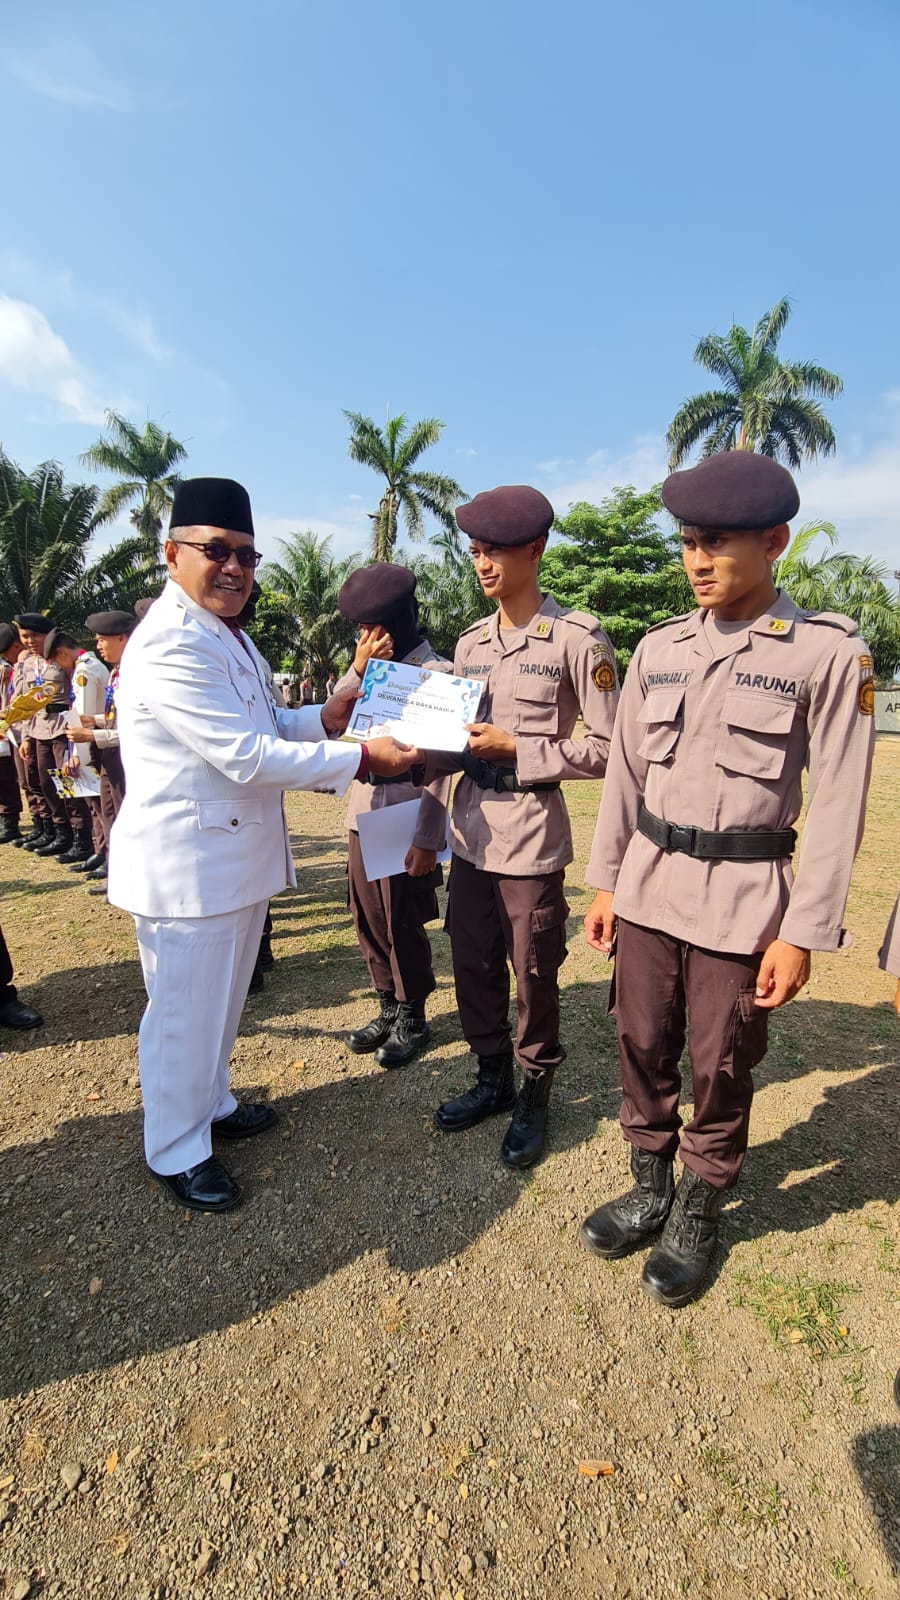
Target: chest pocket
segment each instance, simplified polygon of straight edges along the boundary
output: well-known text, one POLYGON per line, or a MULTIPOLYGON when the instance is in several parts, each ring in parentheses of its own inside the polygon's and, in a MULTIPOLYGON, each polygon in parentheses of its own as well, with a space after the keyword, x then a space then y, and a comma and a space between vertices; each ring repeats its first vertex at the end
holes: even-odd
POLYGON ((198 826, 201 831, 214 830, 221 830, 227 833, 237 835, 250 825, 262 825, 263 819, 261 802, 255 802, 226 800, 198 802, 197 808, 198 826))
POLYGON ((636 720, 642 727, 642 738, 638 748, 638 755, 649 762, 658 763, 664 762, 674 751, 682 729, 682 708, 684 697, 683 687, 649 692, 636 720))
POLYGON ((732 690, 725 697, 715 755, 716 764, 732 772, 765 780, 777 780, 783 769, 788 740, 796 712, 796 702, 781 700, 765 694, 752 694, 732 690))
POLYGON ((515 725, 512 732, 553 735, 557 732, 559 681, 541 676, 521 675, 517 679, 514 697, 515 709, 515 725))

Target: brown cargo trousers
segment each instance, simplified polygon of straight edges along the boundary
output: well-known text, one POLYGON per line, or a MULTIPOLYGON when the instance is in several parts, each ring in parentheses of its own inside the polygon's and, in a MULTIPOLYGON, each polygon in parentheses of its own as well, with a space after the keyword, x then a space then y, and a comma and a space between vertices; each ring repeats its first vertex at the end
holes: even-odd
POLYGON ((430 943, 424 924, 438 917, 436 889, 444 880, 441 867, 418 879, 403 873, 370 882, 366 879, 358 833, 351 830, 348 835, 348 901, 362 954, 367 966, 373 987, 378 991, 393 994, 400 1002, 420 1004, 436 989, 430 943))
POLYGON ((510 1047, 509 1013, 510 985, 508 959, 516 976, 518 1020, 514 1055, 523 1069, 536 1072, 557 1068, 567 1056, 559 1038, 560 1022, 558 971, 566 955, 565 924, 569 908, 564 897, 564 871, 528 878, 485 871, 454 855, 450 875, 446 929, 450 937, 457 1001, 463 1032, 470 1049, 477 1055, 498 1055, 510 1047))
POLYGON ((725 1191, 736 1183, 746 1153, 753 1091, 752 1070, 766 1054, 768 1013, 755 1005, 755 985, 762 954, 742 955, 709 951, 619 918, 617 928, 614 975, 609 1008, 616 1021, 623 1093, 619 1119, 627 1141, 660 1156, 673 1157, 679 1148, 681 1077, 678 1065, 687 1035, 695 1112, 680 1141, 681 1161, 712 1186, 725 1191))

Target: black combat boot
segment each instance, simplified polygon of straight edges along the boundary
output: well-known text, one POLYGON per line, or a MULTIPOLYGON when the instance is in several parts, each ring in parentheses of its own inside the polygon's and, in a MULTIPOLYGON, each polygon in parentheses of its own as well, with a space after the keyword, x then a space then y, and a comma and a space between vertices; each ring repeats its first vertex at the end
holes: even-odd
POLYGON ((424 1002, 399 1002, 397 1013, 385 1043, 375 1051, 375 1060, 385 1068, 399 1067, 410 1061, 427 1046, 432 1036, 425 1018, 424 1002))
POLYGON ((4 815, 0 820, 0 845, 8 843, 17 843, 21 841, 21 836, 17 818, 4 815))
POLYGON ((41 845, 49 841, 54 835, 55 831, 49 820, 37 816, 33 821, 32 829, 23 842, 23 848, 29 852, 33 852, 41 845))
POLYGON ((651 1298, 669 1307, 681 1307, 695 1296, 708 1269, 718 1236, 718 1223, 724 1192, 712 1187, 690 1169, 685 1167, 675 1192, 674 1202, 660 1242, 648 1256, 641 1278, 642 1287, 651 1298))
POLYGON ((399 1010, 399 1004, 392 991, 377 991, 380 1007, 378 1016, 362 1028, 349 1032, 346 1037, 346 1043, 353 1053, 372 1053, 388 1039, 399 1010))
POLYGON ((30 838, 37 824, 37 819, 29 817, 22 819, 24 825, 28 827, 28 833, 19 832, 12 842, 16 848, 21 848, 26 844, 26 839, 30 838))
MULTIPOLYGON (((37 846, 34 853, 41 857, 59 857, 66 853, 71 846, 73 839, 72 831, 68 824, 55 826, 48 838, 41 844, 37 846)), ((52 827, 48 823, 48 828, 52 827)))
POLYGON ((87 862, 93 852, 93 844, 89 833, 82 831, 74 834, 71 846, 65 853, 58 858, 60 863, 70 866, 76 863, 87 862))
POLYGON ((435 1122, 442 1131, 462 1131, 474 1126, 489 1117, 511 1111, 516 1101, 512 1048, 497 1055, 478 1056, 478 1074, 475 1084, 463 1094, 441 1105, 435 1114, 435 1122))
POLYGON ((70 866, 69 871, 80 873, 89 873, 106 865, 106 852, 104 848, 89 854, 86 859, 77 861, 70 866))
POLYGON ((631 1152, 631 1171, 636 1181, 634 1187, 624 1195, 598 1208, 585 1219, 580 1231, 581 1242, 591 1252, 606 1258, 617 1258, 625 1255, 645 1242, 662 1227, 671 1209, 674 1197, 673 1160, 633 1146, 631 1152))
POLYGON ((513 1116, 501 1147, 501 1159, 507 1166, 517 1170, 523 1170, 533 1165, 544 1152, 547 1111, 555 1069, 550 1068, 540 1072, 525 1071, 520 1091, 514 1107, 513 1116))

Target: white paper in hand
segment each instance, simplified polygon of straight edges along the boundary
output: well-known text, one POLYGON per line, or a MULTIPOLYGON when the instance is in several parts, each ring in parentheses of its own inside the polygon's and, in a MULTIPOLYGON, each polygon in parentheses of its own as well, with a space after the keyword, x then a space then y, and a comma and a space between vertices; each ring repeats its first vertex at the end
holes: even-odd
MULTIPOLYGON (((412 799, 358 815, 356 820, 366 879, 370 882, 405 872, 405 858, 414 841, 421 800, 412 799)), ((450 850, 448 846, 437 855, 437 863, 450 861, 450 850)))
POLYGON ((361 684, 361 698, 355 702, 345 736, 363 741, 386 735, 422 750, 462 752, 468 743, 466 724, 474 721, 483 690, 481 682, 399 663, 369 660, 361 684))

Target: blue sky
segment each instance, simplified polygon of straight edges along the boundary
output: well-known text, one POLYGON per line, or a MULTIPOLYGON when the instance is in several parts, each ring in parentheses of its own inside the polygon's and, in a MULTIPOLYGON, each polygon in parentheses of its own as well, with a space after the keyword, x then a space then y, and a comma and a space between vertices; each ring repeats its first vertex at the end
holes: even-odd
POLYGON ((795 302, 782 350, 838 370, 846 391, 829 409, 838 437, 838 456, 801 472, 802 518, 831 517, 845 545, 900 567, 900 325, 897 186, 899 9, 893 0, 750 0, 738 9, 707 0, 501 4, 459 0, 447 8, 389 0, 385 4, 161 0, 140 9, 93 0, 35 0, 5 16, 0 58, 5 223, 0 240, 0 441, 24 467, 53 455, 74 475, 107 406, 163 422, 189 443, 191 471, 237 476, 251 488, 262 548, 297 526, 331 534, 338 554, 364 548, 378 483, 347 457, 343 409, 440 416, 447 429, 429 464, 454 474, 471 494, 499 482, 536 482, 558 506, 663 475, 665 427, 684 397, 709 383, 690 358, 699 335, 755 319, 784 293, 795 302))

